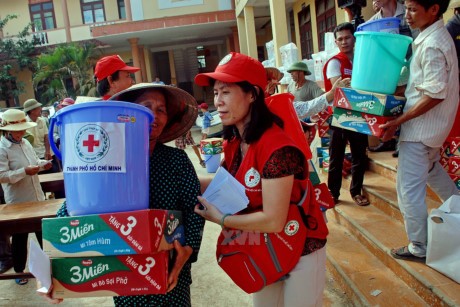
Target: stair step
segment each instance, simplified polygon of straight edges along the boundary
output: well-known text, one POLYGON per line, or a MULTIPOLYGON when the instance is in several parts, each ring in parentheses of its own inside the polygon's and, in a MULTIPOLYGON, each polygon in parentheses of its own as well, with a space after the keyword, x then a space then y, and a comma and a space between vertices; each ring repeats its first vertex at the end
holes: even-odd
POLYGON ((342 287, 352 299, 355 304, 366 306, 420 306, 426 304, 414 291, 398 278, 394 278, 394 273, 383 263, 360 243, 343 227, 335 223, 328 223, 330 234, 328 238, 327 250, 328 268, 329 272, 339 281, 342 287))
MULTIPOLYGON (((336 223, 344 227, 364 246, 388 268, 415 291, 428 305, 446 305, 453 306, 460 303, 460 285, 447 277, 425 265, 426 264, 394 259, 390 254, 390 249, 396 247, 402 246, 407 244, 407 238, 403 224, 399 221, 389 216, 373 206, 362 207, 356 206, 347 192, 342 190, 341 202, 335 209, 328 212, 329 225, 331 229, 331 237, 333 237, 334 227, 336 223)), ((351 256, 358 257, 358 255, 354 254, 351 256)))

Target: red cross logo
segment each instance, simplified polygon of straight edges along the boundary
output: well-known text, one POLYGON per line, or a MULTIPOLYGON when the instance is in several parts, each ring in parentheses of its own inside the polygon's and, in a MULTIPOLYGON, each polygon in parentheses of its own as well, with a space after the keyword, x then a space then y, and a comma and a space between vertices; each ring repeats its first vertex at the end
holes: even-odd
POLYGON ((289 228, 288 226, 290 232, 292 232, 296 230, 296 225, 292 224, 290 226, 289 224, 289 228))
POLYGON ((89 134, 88 136, 88 140, 84 140, 83 142, 83 146, 87 146, 88 148, 88 152, 92 152, 94 151, 94 147, 99 146, 99 140, 95 140, 93 134, 89 134))

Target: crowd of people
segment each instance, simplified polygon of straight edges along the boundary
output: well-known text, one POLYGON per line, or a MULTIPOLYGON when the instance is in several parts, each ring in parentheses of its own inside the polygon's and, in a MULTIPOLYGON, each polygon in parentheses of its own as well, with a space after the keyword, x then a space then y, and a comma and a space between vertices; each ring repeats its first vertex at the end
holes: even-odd
MULTIPOLYGON (((190 132, 200 108, 203 114, 202 140, 207 137, 212 119, 206 103, 199 104, 185 90, 159 82, 134 84, 132 74, 140 69, 127 65, 118 55, 106 56, 97 62, 94 73, 98 92, 102 100, 119 100, 142 105, 151 110, 155 118, 148 141, 150 174, 149 207, 155 209, 180 210, 183 215, 186 238, 184 247, 177 240, 173 245, 174 261, 169 272, 167 293, 163 295, 118 296, 113 298, 116 306, 191 306, 191 265, 198 257, 205 220, 218 224, 224 229, 270 233, 283 232, 290 207, 301 200, 308 176, 308 160, 312 157, 284 129, 290 124, 268 108, 266 98, 276 99, 279 82, 284 75, 275 68, 264 68, 260 62, 240 53, 232 52, 221 60, 214 72, 198 74, 195 78, 196 85, 213 87, 214 103, 223 125, 224 157, 221 165, 244 186, 249 200, 248 208, 237 214, 225 214, 201 195, 210 183, 210 178, 199 178, 188 156, 182 149, 191 144, 203 167, 203 161, 190 132), (164 144, 175 140, 177 149, 164 144)), ((448 7, 448 1, 408 0, 405 7, 395 0, 378 0, 373 3, 376 13, 371 20, 392 16, 401 18, 400 32, 415 39, 408 53, 412 58, 407 84, 402 84, 407 102, 402 115, 380 127, 386 129, 382 142, 386 142, 394 137, 395 130, 400 127, 398 165, 396 190, 409 241, 408 245, 391 250, 391 255, 399 259, 421 261, 426 257, 427 231, 426 185, 432 186, 442 200, 460 192, 439 163, 439 149, 453 127, 459 102, 458 57, 453 40, 441 18, 448 7)), ((38 173, 62 171, 50 147, 50 142, 60 143, 59 130, 53 131, 53 140, 48 139, 48 121, 38 100, 30 99, 23 103, 24 110, 10 109, 2 114, 0 149, 0 179, 7 204, 28 201, 43 201, 45 197, 38 179, 38 173)), ((253 295, 254 306, 320 306, 325 283, 327 232, 326 221, 310 213, 309 220, 317 226, 310 229, 303 244, 300 258, 287 278, 268 285, 253 295)), ((333 32, 339 52, 325 63, 323 73, 325 90, 306 78, 311 73, 304 62, 296 62, 287 69, 293 79, 286 90, 293 95, 293 106, 299 119, 305 119, 331 107, 335 88, 349 87, 352 76, 355 37, 352 23, 341 23, 333 32)), ((368 143, 367 135, 331 126, 330 133, 330 163, 327 183, 335 203, 339 203, 345 147, 350 146, 352 163, 350 193, 356 205, 365 206, 371 204, 363 192, 368 143)), ((0 271, 4 272, 13 266, 16 273, 23 273, 27 259, 27 233, 0 236, 0 271)), ((314 123, 296 122, 310 144, 315 134, 314 123)), ((62 100, 54 107, 58 110, 74 104, 74 100, 69 97, 62 100)), ((65 201, 56 216, 68 216, 65 201)), ((60 303, 49 293, 43 295, 50 303, 60 303)), ((17 279, 16 284, 27 284, 27 279, 17 279)), ((457 6, 454 18, 456 23, 460 12, 457 6)), ((41 232, 36 232, 37 239, 41 245, 41 232)), ((314 202, 311 207, 319 211, 319 205, 314 202)))

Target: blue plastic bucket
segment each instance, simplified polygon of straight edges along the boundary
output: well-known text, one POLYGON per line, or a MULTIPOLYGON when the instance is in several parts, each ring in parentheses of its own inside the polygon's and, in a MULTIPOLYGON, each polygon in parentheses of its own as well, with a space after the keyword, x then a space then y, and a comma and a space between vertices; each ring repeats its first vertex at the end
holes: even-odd
POLYGON ((125 102, 105 101, 107 102, 91 102, 69 106, 59 111, 50 121, 49 137, 51 141, 55 126, 60 129, 61 145, 61 153, 56 147, 54 142, 50 142, 53 150, 63 163, 64 180, 67 208, 70 216, 138 210, 149 208, 149 132, 153 117, 152 112, 145 107, 131 103, 125 102))
POLYGON ((406 53, 409 46, 413 39, 403 35, 387 33, 362 31, 364 32, 355 32, 356 39, 351 82, 351 87, 355 89, 385 94, 393 94, 396 89, 402 67, 408 64, 405 60, 406 53))
POLYGON ((399 34, 399 26, 401 21, 399 18, 395 17, 391 17, 387 18, 384 18, 376 20, 369 21, 365 23, 361 24, 357 27, 357 31, 362 31, 383 32, 397 34, 399 34))
POLYGON ((220 154, 210 155, 204 155, 204 159, 206 167, 208 173, 215 173, 219 167, 221 162, 221 154, 219 153, 220 154))

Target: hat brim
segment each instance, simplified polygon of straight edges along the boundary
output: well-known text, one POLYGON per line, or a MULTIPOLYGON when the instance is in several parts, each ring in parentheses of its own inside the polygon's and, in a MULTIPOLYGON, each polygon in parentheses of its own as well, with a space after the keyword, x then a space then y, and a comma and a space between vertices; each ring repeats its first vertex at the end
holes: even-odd
POLYGON ((140 70, 140 68, 129 66, 128 65, 118 70, 119 71, 127 71, 133 73, 134 73, 140 70))
POLYGON ((30 128, 34 127, 38 124, 34 122, 25 122, 23 123, 13 124, 9 124, 0 128, 0 130, 7 131, 21 131, 26 130, 30 128))
POLYGON ((224 82, 234 83, 244 81, 246 81, 231 75, 225 73, 217 72, 213 72, 211 73, 203 73, 196 75, 195 79, 195 83, 200 86, 209 86, 210 84, 210 80, 212 79, 224 82))
POLYGON ((294 71, 302 71, 306 74, 304 75, 311 75, 311 72, 309 70, 299 69, 295 68, 297 69, 288 69, 287 72, 290 73, 294 71))
POLYGON ((165 94, 166 98, 168 117, 168 121, 157 141, 161 143, 166 143, 176 139, 189 131, 194 124, 198 115, 198 106, 196 100, 190 94, 183 90, 173 86, 149 83, 141 83, 131 86, 131 87, 116 94, 109 99, 110 100, 126 101, 131 102, 133 95, 140 94, 147 89, 159 89, 165 94), (141 93, 135 93, 139 91, 141 93))
POLYGON ((460 1, 451 1, 448 7, 450 9, 454 9, 460 7, 460 1))
POLYGON ((23 109, 24 112, 26 113, 30 111, 39 107, 42 107, 42 104, 41 103, 37 103, 33 105, 23 109))

